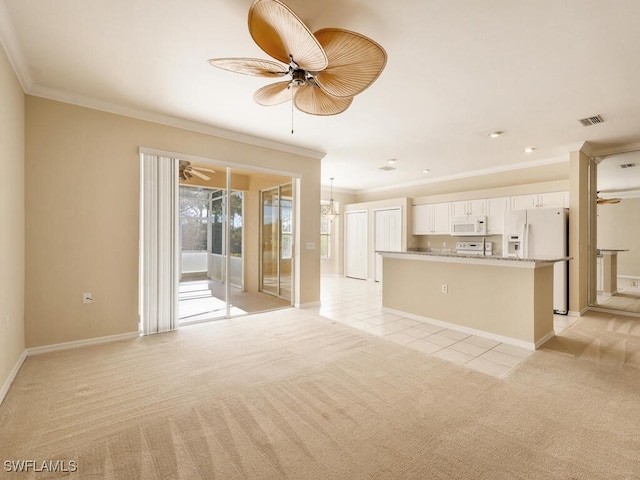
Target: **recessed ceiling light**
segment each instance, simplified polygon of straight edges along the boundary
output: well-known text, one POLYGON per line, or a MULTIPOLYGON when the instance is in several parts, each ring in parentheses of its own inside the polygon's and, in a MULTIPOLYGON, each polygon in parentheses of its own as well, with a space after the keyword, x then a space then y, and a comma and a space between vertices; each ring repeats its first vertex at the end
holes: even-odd
POLYGON ((387 160, 387 163, 391 165, 396 163, 396 159, 394 158, 387 160))
POLYGON ((430 173, 430 169, 423 169, 422 173, 423 172, 425 174, 426 174, 430 173))
POLYGON ((529 147, 525 147, 524 150, 525 153, 532 153, 535 149, 536 148, 531 146, 529 147))
POLYGON ((493 131, 489 133, 488 136, 492 138, 496 138, 500 136, 505 132, 502 131, 493 131))

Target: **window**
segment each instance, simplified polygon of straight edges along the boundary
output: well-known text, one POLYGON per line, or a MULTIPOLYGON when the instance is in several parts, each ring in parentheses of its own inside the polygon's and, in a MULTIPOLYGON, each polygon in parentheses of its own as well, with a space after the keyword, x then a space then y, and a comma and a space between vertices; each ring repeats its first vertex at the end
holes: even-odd
MULTIPOLYGON (((182 251, 199 252, 209 251, 213 254, 223 255, 224 234, 223 226, 225 221, 224 214, 224 190, 182 186, 180 186, 180 215, 181 243, 182 251)), ((230 255, 242 257, 242 232, 243 192, 231 192, 231 202, 230 255)))
POLYGON ((292 259, 292 248, 293 220, 292 216, 293 210, 293 205, 291 197, 281 197, 281 207, 280 211, 281 219, 281 230, 282 234, 281 241, 281 248, 282 252, 281 255, 282 259, 292 259))
MULTIPOLYGON (((223 236, 224 230, 223 226, 225 221, 223 205, 225 193, 227 193, 223 190, 214 190, 211 195, 211 254, 223 255, 223 236)), ((231 192, 230 199, 231 218, 230 229, 230 245, 229 252, 231 256, 242 257, 242 230, 243 220, 242 216, 243 208, 243 192, 231 192)))
POLYGON ((206 189, 187 187, 180 187, 179 209, 181 236, 181 247, 182 251, 190 251, 195 252, 207 250, 207 224, 209 212, 209 193, 206 189))

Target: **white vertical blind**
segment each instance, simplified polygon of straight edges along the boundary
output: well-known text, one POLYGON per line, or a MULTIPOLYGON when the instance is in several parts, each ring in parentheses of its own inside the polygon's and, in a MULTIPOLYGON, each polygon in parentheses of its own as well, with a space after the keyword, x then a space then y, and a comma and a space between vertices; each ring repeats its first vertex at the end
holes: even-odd
POLYGON ((178 168, 176 159, 148 154, 141 154, 141 216, 141 257, 140 273, 142 282, 140 295, 142 331, 144 335, 176 329, 177 323, 178 274, 179 274, 177 250, 179 246, 179 230, 176 223, 178 203, 178 168))

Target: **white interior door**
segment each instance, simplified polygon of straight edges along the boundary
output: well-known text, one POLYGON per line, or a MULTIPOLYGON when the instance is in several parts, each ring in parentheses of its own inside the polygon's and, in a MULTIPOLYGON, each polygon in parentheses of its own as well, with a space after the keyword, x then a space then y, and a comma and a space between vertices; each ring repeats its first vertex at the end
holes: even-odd
POLYGON ((363 279, 367 278, 367 211, 357 211, 355 212, 347 212, 345 215, 345 254, 346 260, 345 275, 352 278, 363 279))
MULTIPOLYGON (((375 211, 375 251, 401 251, 402 227, 402 217, 400 208, 380 210, 375 211)), ((381 254, 375 253, 375 270, 374 279, 378 282, 382 281, 382 267, 383 263, 381 254)))

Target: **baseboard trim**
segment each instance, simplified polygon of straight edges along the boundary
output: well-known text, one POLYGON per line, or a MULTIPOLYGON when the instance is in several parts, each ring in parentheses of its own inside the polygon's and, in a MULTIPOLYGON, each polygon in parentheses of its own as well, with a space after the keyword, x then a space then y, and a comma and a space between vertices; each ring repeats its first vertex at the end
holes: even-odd
POLYGON ((480 330, 426 317, 397 310, 386 307, 382 307, 382 311, 431 324, 441 327, 466 333, 493 340, 529 350, 534 350, 554 336, 553 330, 547 334, 535 343, 504 336, 480 330))
POLYGON ((83 340, 62 343, 29 348, 26 350, 27 356, 36 355, 53 352, 93 345, 112 342, 122 340, 137 338, 140 336, 140 332, 132 332, 127 333, 94 338, 83 340))
POLYGON ((2 404, 9 389, 17 375, 28 355, 26 348, 20 356, 17 361, 4 383, 0 389, 0 405, 2 404))
POLYGON ((580 317, 586 314, 590 309, 590 307, 588 306, 579 311, 569 311, 567 315, 573 317, 580 317))
POLYGON ((314 302, 310 302, 302 304, 295 304, 296 308, 302 309, 318 307, 321 306, 321 302, 320 301, 316 301, 314 302))
POLYGON ((599 307, 593 306, 595 307, 590 307, 589 310, 592 311, 603 313, 607 313, 615 315, 620 315, 632 317, 636 317, 640 318, 640 313, 631 312, 623 311, 624 310, 609 309, 605 307, 599 307))

